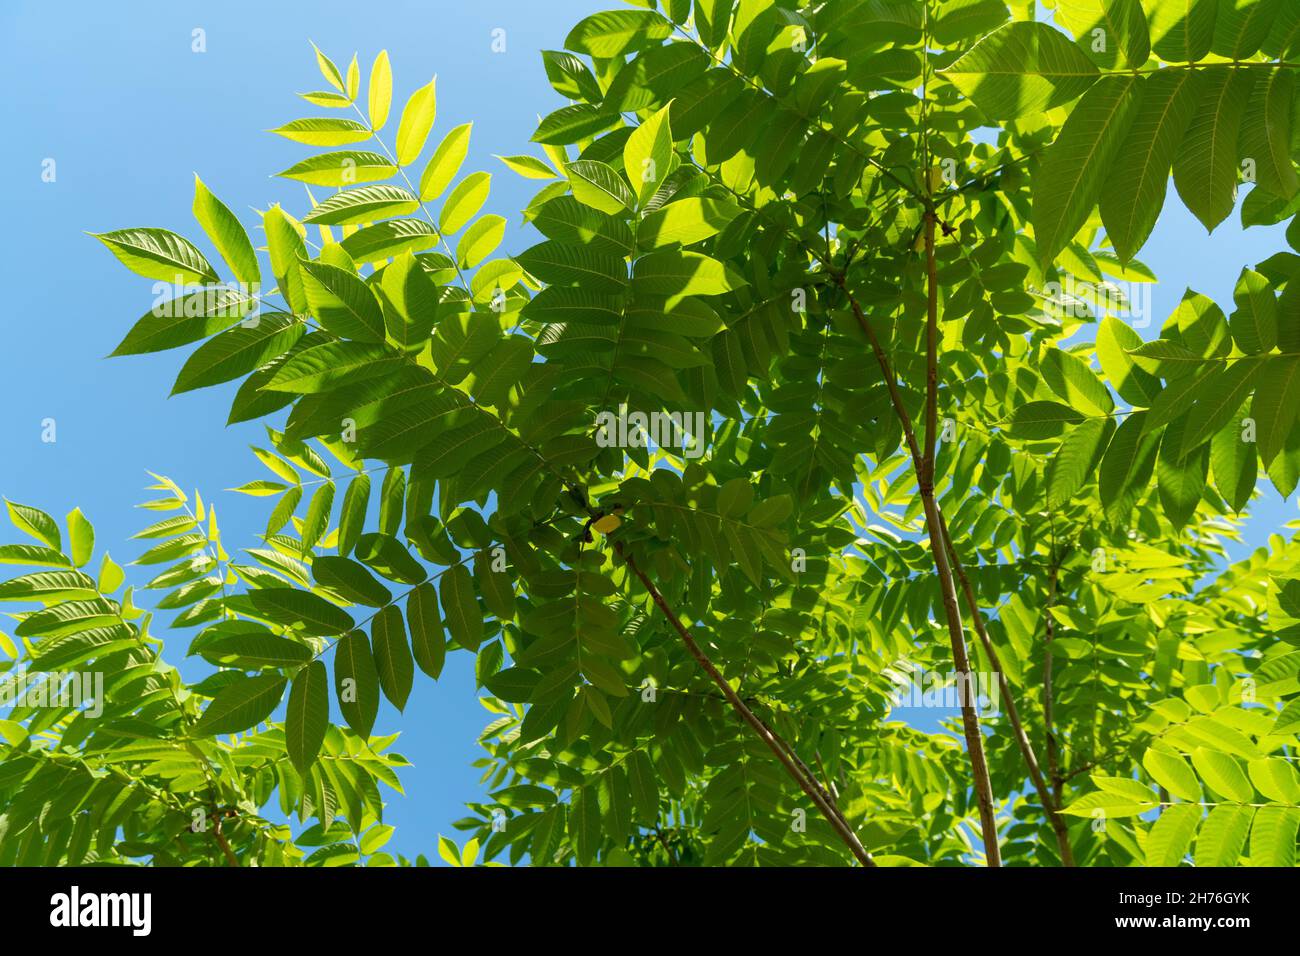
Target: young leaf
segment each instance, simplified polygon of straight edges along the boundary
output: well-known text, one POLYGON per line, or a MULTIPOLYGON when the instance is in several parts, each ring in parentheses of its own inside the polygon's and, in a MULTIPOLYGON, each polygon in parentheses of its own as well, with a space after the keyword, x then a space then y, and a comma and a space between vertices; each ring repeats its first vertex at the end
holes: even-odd
POLYGON ((438 198, 458 172, 467 154, 472 127, 472 123, 466 123, 454 128, 446 134, 430 159, 421 177, 419 192, 421 200, 428 201, 438 198))
POLYGON ((381 50, 374 60, 370 76, 368 107, 369 120, 372 130, 379 131, 385 126, 390 110, 392 91, 392 77, 389 56, 387 50, 381 50))
POLYGON ((243 227, 229 208, 212 194, 196 174, 193 214, 234 274, 236 279, 250 289, 256 289, 260 280, 260 270, 252 243, 243 227))
POLYGON ((128 269, 139 275, 162 282, 207 284, 219 281, 214 269, 191 242, 167 230, 154 228, 136 228, 91 235, 100 240, 128 269))
POLYGON ((70 553, 73 566, 78 568, 85 566, 93 555, 94 545, 94 530, 89 520, 85 518, 80 509, 76 508, 67 515, 67 524, 69 533, 70 553))
POLYGON ((399 123, 395 146, 398 166, 409 166, 421 153, 435 120, 436 112, 436 75, 430 83, 416 91, 408 100, 403 110, 399 123))

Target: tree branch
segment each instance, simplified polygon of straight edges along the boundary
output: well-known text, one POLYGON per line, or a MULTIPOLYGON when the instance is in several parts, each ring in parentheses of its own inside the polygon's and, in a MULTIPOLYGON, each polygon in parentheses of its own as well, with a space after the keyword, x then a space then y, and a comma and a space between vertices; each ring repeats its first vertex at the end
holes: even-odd
POLYGON ((1060 814, 1059 802, 1049 790, 1031 742, 1020 718, 1013 693, 995 648, 987 632, 975 593, 957 553, 945 521, 941 515, 940 520, 945 542, 950 554, 953 569, 961 586, 975 630, 991 666, 996 672, 1007 715, 1037 794, 1047 814, 1058 844, 1058 849, 1063 865, 1073 867, 1075 863, 1066 825, 1060 814))
POLYGON ((944 603, 954 667, 960 683, 963 732, 972 769, 972 782, 979 807, 982 837, 989 866, 1001 866, 991 784, 974 700, 963 626, 941 523, 942 518, 933 488, 933 467, 937 417, 937 269, 934 254, 936 215, 927 207, 925 229, 927 269, 927 382, 926 417, 929 424, 925 452, 922 451, 887 355, 857 300, 848 289, 844 274, 836 273, 833 278, 846 296, 857 321, 867 337, 879 365, 910 451, 926 518, 927 530, 944 603))
POLYGON ((737 694, 701 648, 653 582, 636 563, 620 542, 614 542, 615 551, 651 596, 653 601, 675 628, 687 649, 734 709, 772 751, 787 772, 810 798, 860 863, 868 868, 877 865, 862 845, 856 834, 835 805, 823 792, 816 780, 807 776, 789 745, 763 722, 737 694))

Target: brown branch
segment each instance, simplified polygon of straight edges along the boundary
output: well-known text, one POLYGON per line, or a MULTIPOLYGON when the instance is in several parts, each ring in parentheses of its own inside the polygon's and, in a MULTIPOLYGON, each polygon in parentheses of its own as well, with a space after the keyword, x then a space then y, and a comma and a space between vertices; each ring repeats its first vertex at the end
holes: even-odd
POLYGON ((1059 564, 1054 554, 1049 573, 1048 594, 1044 609, 1045 645, 1043 683, 1043 706, 1048 772, 1056 802, 1059 807, 1062 796, 1064 781, 1060 773, 1059 752, 1054 730, 1053 665, 1052 642, 1054 638, 1054 619, 1050 611, 1057 592, 1059 564))
POLYGON ((228 866, 235 867, 241 866, 238 859, 231 849, 225 838, 221 832, 221 817, 219 814, 215 816, 214 825, 212 830, 215 840, 225 856, 228 866))
POLYGON ((843 273, 834 274, 834 279, 848 299, 856 320, 866 335, 879 365, 911 455, 925 514, 928 534, 944 605, 954 666, 962 691, 961 705, 963 732, 972 769, 972 783, 979 807, 982 838, 989 867, 1001 865, 991 784, 975 705, 963 625, 941 523, 942 515, 933 490, 934 454, 937 425, 937 270, 934 251, 936 216, 931 205, 926 211, 925 236, 927 268, 927 340, 926 451, 922 452, 887 355, 857 300, 848 289, 843 273))
POLYGON ((1075 863, 1066 825, 1060 814, 1059 802, 1049 790, 1031 742, 1020 718, 1013 693, 995 648, 987 632, 974 590, 958 556, 946 523, 941 515, 940 520, 945 542, 951 557, 952 566, 963 591, 974 628, 979 638, 990 665, 996 672, 1007 715, 1036 791, 1047 814, 1057 841, 1058 849, 1063 865, 1071 868, 1075 863))
POLYGON ((656 605, 672 624, 689 652, 722 693, 732 707, 770 749, 787 772, 810 798, 860 863, 869 867, 877 865, 861 843, 856 834, 833 802, 824 795, 819 784, 804 773, 788 744, 766 725, 737 694, 701 648, 653 582, 636 563, 620 542, 614 542, 614 550, 645 588, 656 605))

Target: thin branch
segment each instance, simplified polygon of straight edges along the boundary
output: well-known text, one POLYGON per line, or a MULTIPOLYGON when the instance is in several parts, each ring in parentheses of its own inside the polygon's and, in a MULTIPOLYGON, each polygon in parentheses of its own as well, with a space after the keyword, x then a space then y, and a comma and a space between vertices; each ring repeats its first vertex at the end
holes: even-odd
POLYGON ((856 834, 834 804, 824 797, 820 785, 804 773, 796 759, 792 759, 790 746, 765 724, 737 694, 695 640, 654 583, 636 563, 620 542, 614 542, 614 550, 643 585, 656 605, 672 624, 689 652, 722 693, 732 707, 770 749, 787 772, 815 804, 861 865, 869 867, 877 865, 862 845, 856 834))
POLYGON ((974 590, 958 556, 945 520, 940 515, 940 520, 945 542, 950 554, 953 569, 961 586, 974 627, 991 667, 996 672, 1007 715, 1036 791, 1047 814, 1058 844, 1058 849, 1063 865, 1071 868, 1075 863, 1066 825, 1060 814, 1059 802, 1049 790, 1033 747, 1019 715, 1013 693, 995 648, 987 632, 974 590))

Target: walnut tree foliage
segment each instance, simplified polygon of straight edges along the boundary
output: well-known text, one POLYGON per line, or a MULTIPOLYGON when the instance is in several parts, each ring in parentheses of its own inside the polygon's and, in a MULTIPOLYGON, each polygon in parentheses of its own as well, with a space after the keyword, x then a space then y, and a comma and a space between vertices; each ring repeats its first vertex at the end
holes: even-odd
POLYGON ((1188 291, 1155 338, 1138 336, 1120 296, 1077 302, 1065 280, 1133 292, 1156 278, 1137 258, 1165 202, 1182 202, 1211 231, 1237 209, 1245 226, 1295 220, 1300 5, 1284 0, 1058 0, 1047 23, 1032 3, 995 0, 660 0, 588 16, 543 61, 563 105, 540 121, 530 150, 501 161, 539 187, 523 213, 532 245, 504 253, 505 217, 487 212, 491 174, 463 170, 472 128, 438 129, 433 81, 394 108, 388 55, 343 69, 316 51, 327 89, 302 96, 322 113, 277 127, 305 156, 278 175, 306 184, 306 199, 245 224, 199 180, 193 210, 210 252, 162 228, 117 229, 97 237, 132 273, 180 288, 131 327, 117 355, 189 347, 172 392, 240 381, 228 420, 266 422, 260 472, 238 491, 267 499, 263 537, 226 550, 211 503, 159 478, 143 553, 127 571, 96 549, 89 521, 10 502, 12 522, 33 540, 0 548, 0 561, 27 568, 0 589, 17 610, 7 677, 103 672, 107 696, 98 718, 68 706, 19 706, 0 726, 0 859, 7 863, 391 864, 383 795, 407 764, 375 728, 379 704, 435 692, 447 654, 471 654, 490 721, 479 739, 488 791, 438 849, 447 861, 583 865, 1294 865, 1300 812, 1300 550, 1279 534, 1244 561, 1226 559, 1260 479, 1290 497, 1300 476, 1300 256, 1290 250, 1244 268, 1231 304, 1188 291), (899 666, 996 679, 1001 707, 990 717, 968 696, 947 733, 925 733, 891 716, 899 666), (598 442, 598 415, 704 412, 699 449, 598 442), (191 685, 165 660, 155 618, 166 612, 213 671, 191 685))

